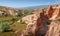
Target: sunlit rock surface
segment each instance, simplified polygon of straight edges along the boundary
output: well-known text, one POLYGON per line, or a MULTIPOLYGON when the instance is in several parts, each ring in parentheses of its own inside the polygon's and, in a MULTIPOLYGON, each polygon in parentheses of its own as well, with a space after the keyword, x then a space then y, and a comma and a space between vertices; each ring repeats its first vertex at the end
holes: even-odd
POLYGON ((59 30, 60 25, 59 24, 60 22, 59 22, 60 20, 59 20, 60 16, 60 6, 49 6, 46 11, 43 9, 42 9, 41 13, 29 15, 25 17, 22 18, 22 22, 23 20, 27 25, 26 29, 22 35, 25 36, 59 36, 60 34, 59 35, 60 28, 59 30), (59 21, 56 21, 58 18, 59 21))
POLYGON ((60 36, 60 21, 59 20, 55 20, 53 21, 52 21, 49 27, 49 29, 46 34, 46 36, 60 36))

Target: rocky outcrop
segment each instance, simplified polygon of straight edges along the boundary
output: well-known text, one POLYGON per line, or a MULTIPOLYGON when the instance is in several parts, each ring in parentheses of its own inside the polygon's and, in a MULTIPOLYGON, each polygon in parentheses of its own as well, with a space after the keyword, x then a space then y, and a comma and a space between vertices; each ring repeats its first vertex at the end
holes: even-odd
POLYGON ((47 30, 47 23, 49 23, 50 22, 47 17, 45 17, 44 13, 39 13, 41 14, 35 14, 24 17, 23 19, 27 24, 26 30, 25 33, 26 31, 25 35, 30 36, 41 36, 45 34, 47 30), (27 33, 27 34, 26 35, 26 33, 27 33))
POLYGON ((60 17, 60 6, 56 6, 54 7, 50 6, 47 11, 46 17, 47 16, 50 20, 54 20, 59 17, 60 17))
POLYGON ((28 36, 45 36, 46 33, 46 36, 59 36, 59 30, 60 32, 59 25, 60 27, 59 23, 60 20, 58 18, 60 17, 60 6, 54 6, 56 7, 51 6, 50 7, 49 6, 45 12, 43 8, 42 11, 42 12, 38 14, 34 14, 30 15, 27 16, 22 19, 26 24, 27 22, 27 26, 24 34, 22 35, 25 36, 27 35, 28 36), (59 21, 54 21, 58 19, 59 21), (38 16, 37 17, 37 15, 38 15, 38 16))
POLYGON ((55 19, 59 17, 60 17, 60 7, 58 7, 60 6, 56 7, 51 19, 55 19))
POLYGON ((27 25, 25 33, 22 35, 26 36, 26 35, 30 36, 34 36, 35 31, 36 27, 36 22, 39 16, 39 14, 31 14, 33 15, 29 15, 23 18, 22 19, 24 23, 24 20, 26 24, 27 22, 27 25))
POLYGON ((47 10, 47 12, 46 16, 49 18, 51 18, 53 13, 54 13, 54 11, 52 7, 53 6, 49 6, 47 10))
POLYGON ((47 30, 47 25, 49 22, 48 18, 46 16, 45 18, 44 12, 42 13, 40 13, 40 17, 38 18, 36 24, 37 22, 35 32, 35 36, 44 36, 47 30))
POLYGON ((4 13, 5 14, 6 12, 7 15, 18 16, 22 13, 22 14, 28 10, 21 9, 23 10, 19 9, 12 8, 10 7, 0 6, 0 11, 1 13, 0 14, 4 13))
POLYGON ((59 20, 55 20, 53 21, 52 21, 49 27, 49 29, 46 34, 46 36, 60 36, 60 21, 59 20))

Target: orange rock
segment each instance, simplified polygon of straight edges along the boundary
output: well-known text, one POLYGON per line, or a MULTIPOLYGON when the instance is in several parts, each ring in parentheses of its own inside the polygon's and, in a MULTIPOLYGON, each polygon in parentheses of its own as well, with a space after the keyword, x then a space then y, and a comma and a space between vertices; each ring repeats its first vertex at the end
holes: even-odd
POLYGON ((49 8, 48 6, 47 13, 48 14, 46 14, 48 18, 51 18, 53 13, 54 13, 54 11, 51 5, 49 8))
POLYGON ((59 17, 60 17, 60 7, 58 5, 57 8, 56 6, 53 14, 52 12, 52 18, 51 16, 50 20, 54 20, 59 17))

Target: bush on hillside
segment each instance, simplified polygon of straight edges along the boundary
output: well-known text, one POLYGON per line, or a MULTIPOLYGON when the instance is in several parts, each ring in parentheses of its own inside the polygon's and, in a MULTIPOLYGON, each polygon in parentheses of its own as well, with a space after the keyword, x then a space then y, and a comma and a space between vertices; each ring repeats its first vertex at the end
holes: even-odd
POLYGON ((3 32, 8 32, 10 27, 9 25, 10 24, 6 22, 2 22, 2 24, 1 28, 3 32))

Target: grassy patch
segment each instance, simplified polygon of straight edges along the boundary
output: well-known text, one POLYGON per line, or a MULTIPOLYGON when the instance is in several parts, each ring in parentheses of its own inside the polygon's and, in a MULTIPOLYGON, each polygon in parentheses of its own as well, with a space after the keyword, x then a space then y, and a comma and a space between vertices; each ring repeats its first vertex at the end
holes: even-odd
MULTIPOLYGON (((10 29, 13 29, 13 31, 16 30, 16 31, 19 31, 22 30, 26 28, 26 24, 25 23, 20 23, 16 21, 21 19, 21 17, 12 17, 12 16, 7 16, 6 18, 5 16, 0 16, 0 23, 2 22, 3 24, 4 22, 8 22, 10 24, 11 22, 15 21, 12 25, 10 25, 10 29), (12 20, 13 18, 14 20, 12 20)), ((2 32, 0 31, 0 36, 16 36, 16 33, 11 31, 10 32, 2 32)), ((1 24, 0 24, 1 25, 1 24)))
POLYGON ((13 32, 0 32, 0 36, 18 36, 13 32))
POLYGON ((26 24, 16 23, 14 23, 11 27, 12 29, 17 30, 22 30, 26 28, 26 24))

